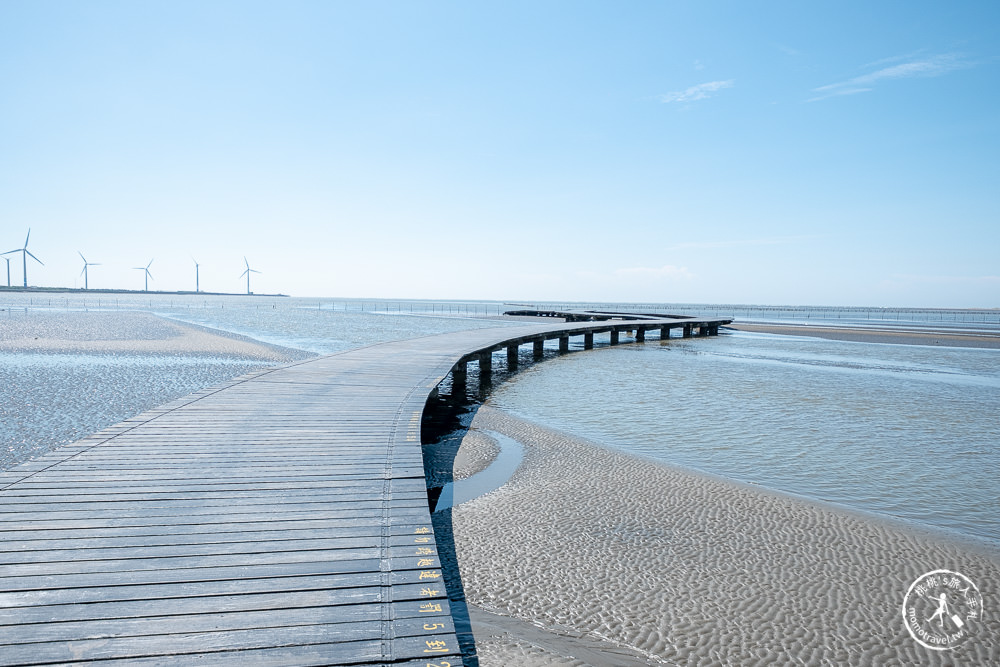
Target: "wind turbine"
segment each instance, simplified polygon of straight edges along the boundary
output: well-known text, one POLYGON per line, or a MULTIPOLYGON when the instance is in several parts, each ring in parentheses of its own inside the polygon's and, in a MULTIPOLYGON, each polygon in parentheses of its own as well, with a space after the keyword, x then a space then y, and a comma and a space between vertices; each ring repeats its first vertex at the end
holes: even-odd
POLYGON ((246 269, 240 276, 242 278, 245 274, 247 278, 247 293, 248 295, 252 294, 250 287, 250 273, 262 273, 259 271, 251 269, 245 256, 244 258, 246 269))
POLYGON ((134 270, 143 270, 145 273, 145 291, 148 292, 148 280, 152 277, 148 267, 152 264, 153 260, 151 259, 149 263, 144 267, 133 267, 134 270))
POLYGON ((89 289, 88 281, 89 277, 88 267, 92 265, 101 265, 98 263, 92 263, 88 262, 86 258, 82 254, 82 252, 78 251, 78 255, 79 254, 83 260, 84 264, 83 269, 81 273, 85 279, 85 290, 89 289))
MULTIPOLYGON (((27 257, 29 256, 40 264, 44 265, 44 263, 27 250, 28 241, 30 237, 30 228, 29 228, 23 248, 5 252, 4 255, 18 252, 22 253, 24 289, 28 287, 26 271, 27 257)), ((8 271, 9 269, 9 262, 8 264, 8 271)))
POLYGON ((196 293, 200 292, 200 271, 199 273, 200 264, 192 257, 194 263, 196 268, 196 293))
POLYGON ((7 264, 7 286, 9 289, 10 285, 10 259, 5 257, 6 258, 4 258, 7 264))

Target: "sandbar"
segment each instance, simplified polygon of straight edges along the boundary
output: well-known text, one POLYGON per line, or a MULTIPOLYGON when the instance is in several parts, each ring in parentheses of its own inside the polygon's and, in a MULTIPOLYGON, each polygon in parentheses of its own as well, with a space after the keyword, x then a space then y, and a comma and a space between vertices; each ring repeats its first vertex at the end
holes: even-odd
POLYGON ((19 352, 112 354, 124 353, 178 355, 224 355, 277 363, 300 359, 314 355, 259 342, 247 337, 166 319, 150 313, 138 311, 90 311, 86 312, 36 312, 7 314, 0 318, 0 351, 19 352))
POLYGON ((988 330, 969 330, 965 331, 928 328, 904 328, 835 326, 829 325, 752 323, 737 321, 725 328, 750 332, 817 337, 833 340, 855 342, 964 347, 1000 349, 1000 337, 988 330))
MULTIPOLYGON (((881 664, 970 665, 1000 664, 1000 616, 994 606, 1000 597, 1000 549, 916 526, 665 465, 611 449, 520 419, 485 404, 477 413, 471 428, 499 432, 520 442, 526 448, 524 462, 506 486, 451 509, 450 531, 482 665, 601 664, 601 659, 583 659, 565 639, 589 640, 588 655, 606 656, 605 664, 751 665, 756 664, 855 665, 881 664), (932 651, 917 644, 904 627, 901 609, 906 592, 917 576, 935 569, 958 570, 977 584, 989 609, 976 636, 951 651, 932 651), (485 610, 487 620, 477 623, 477 610, 485 610), (497 617, 511 619, 509 625, 494 622, 497 617)), ((482 447, 481 437, 469 439, 471 447, 482 447)))

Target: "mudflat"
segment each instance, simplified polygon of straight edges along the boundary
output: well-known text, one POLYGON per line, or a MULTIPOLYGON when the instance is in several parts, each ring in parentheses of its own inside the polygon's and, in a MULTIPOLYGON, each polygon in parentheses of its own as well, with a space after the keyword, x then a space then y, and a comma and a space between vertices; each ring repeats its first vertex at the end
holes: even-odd
MULTIPOLYGON (((975 637, 951 651, 932 651, 916 643, 903 625, 902 605, 909 586, 922 574, 936 569, 958 570, 977 584, 985 601, 1000 600, 1000 553, 992 547, 919 527, 673 467, 612 450, 512 416, 486 405, 480 409, 471 427, 505 434, 525 446, 524 462, 506 486, 452 509, 450 527, 482 665, 552 665, 610 664, 795 664, 838 665, 897 664, 1000 664, 1000 616, 988 613, 975 637)), ((469 438, 469 447, 482 447, 482 436, 469 438)))

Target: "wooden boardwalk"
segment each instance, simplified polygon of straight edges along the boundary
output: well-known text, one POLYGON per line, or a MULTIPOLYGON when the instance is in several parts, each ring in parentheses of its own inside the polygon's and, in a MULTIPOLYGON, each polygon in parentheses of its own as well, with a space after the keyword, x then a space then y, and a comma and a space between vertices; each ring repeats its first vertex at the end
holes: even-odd
POLYGON ((0 474, 0 665, 84 664, 89 665, 461 665, 461 661, 429 515, 420 444, 421 417, 426 400, 450 371, 460 388, 468 361, 477 360, 487 383, 494 351, 508 350, 508 361, 516 365, 518 346, 530 342, 538 354, 541 341, 581 335, 592 344, 594 333, 610 332, 613 343, 624 330, 641 340, 646 330, 713 333, 721 321, 645 320, 641 321, 530 325, 466 331, 372 346, 252 374, 180 399, 0 474))

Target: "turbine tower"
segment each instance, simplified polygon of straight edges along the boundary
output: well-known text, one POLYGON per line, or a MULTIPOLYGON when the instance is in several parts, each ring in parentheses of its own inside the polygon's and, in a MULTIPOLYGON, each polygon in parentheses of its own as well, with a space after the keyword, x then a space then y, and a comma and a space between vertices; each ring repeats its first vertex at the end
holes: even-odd
MULTIPOLYGON (((23 271, 23 283, 24 289, 28 287, 26 270, 27 258, 29 256, 40 264, 44 266, 44 263, 31 253, 27 248, 31 230, 29 227, 24 246, 20 249, 16 249, 2 253, 3 255, 16 253, 18 252, 22 253, 23 271)), ((9 263, 8 265, 8 271, 9 269, 9 263)))
POLYGON ((200 264, 192 257, 194 263, 196 268, 196 293, 200 292, 200 264))
POLYGON ((244 258, 246 269, 240 276, 241 278, 246 274, 247 282, 247 294, 250 295, 252 294, 250 287, 250 273, 262 273, 259 271, 251 269, 245 256, 244 258))
POLYGON ((88 267, 92 265, 101 265, 98 263, 92 263, 88 262, 86 258, 82 254, 79 250, 78 253, 82 258, 84 263, 83 268, 81 275, 83 275, 85 279, 85 290, 89 290, 89 274, 88 267))
POLYGON ((145 274, 145 289, 144 291, 148 292, 148 280, 152 277, 148 267, 152 264, 153 260, 151 259, 149 263, 144 267, 133 267, 134 270, 143 270, 145 274))
POLYGON ((6 269, 7 267, 7 286, 9 289, 10 285, 10 259, 5 257, 4 258, 7 264, 6 269))

